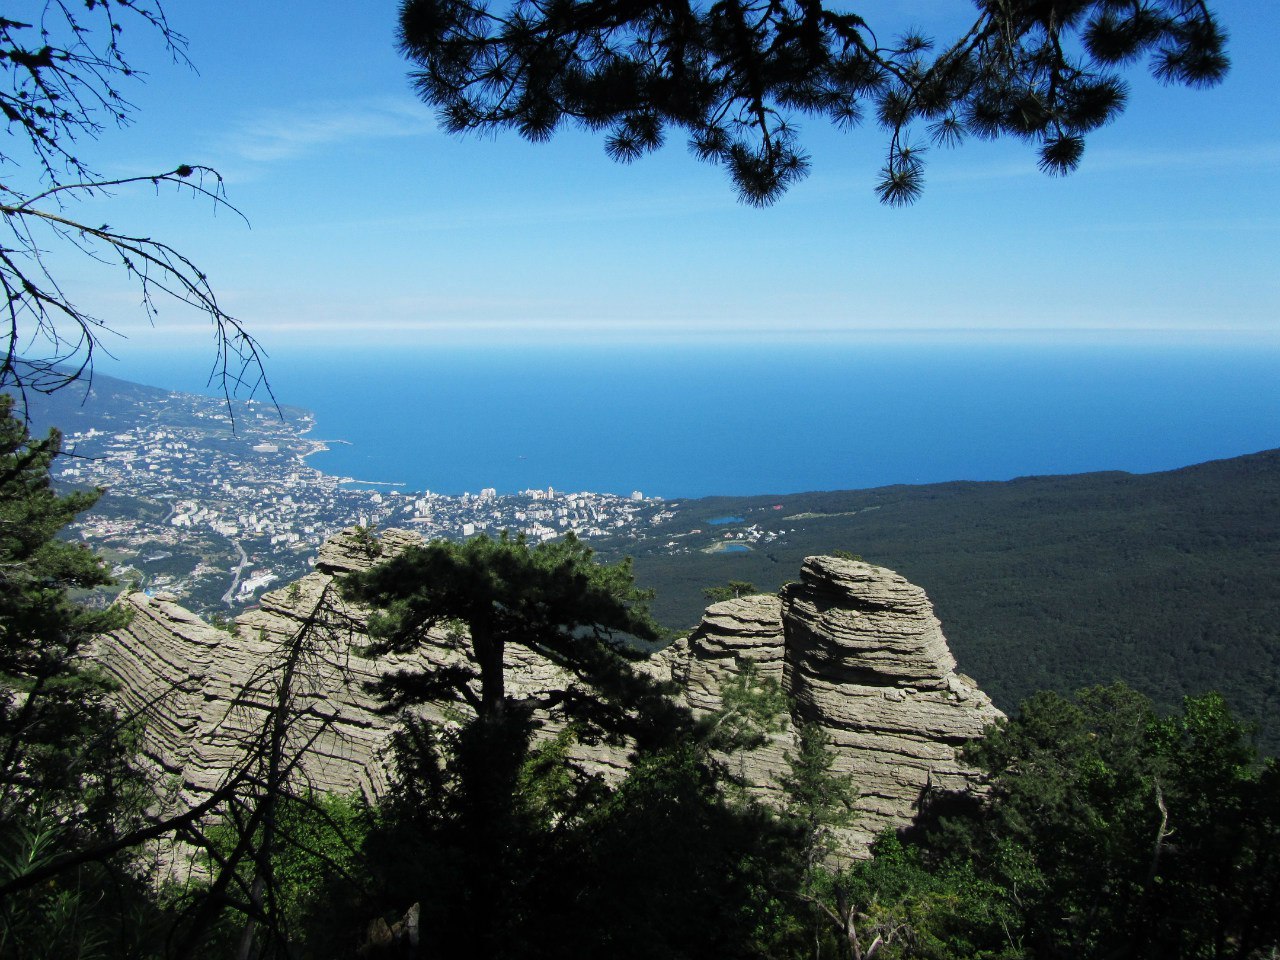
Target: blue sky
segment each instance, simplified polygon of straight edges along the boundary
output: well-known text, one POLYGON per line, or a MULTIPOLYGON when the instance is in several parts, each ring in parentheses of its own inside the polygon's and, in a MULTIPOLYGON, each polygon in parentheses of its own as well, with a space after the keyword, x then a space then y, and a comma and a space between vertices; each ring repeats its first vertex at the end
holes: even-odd
MULTIPOLYGON (((568 130, 548 144, 530 145, 514 136, 453 138, 437 132, 430 110, 414 100, 394 44, 396 3, 227 1, 219 4, 174 2, 167 8, 197 70, 173 65, 141 27, 123 37, 149 78, 127 92, 138 108, 134 123, 82 150, 97 170, 110 177, 157 171, 185 162, 216 166, 248 223, 185 197, 123 194, 91 205, 84 218, 134 228, 174 244, 204 268, 226 306, 271 349, 297 345, 610 342, 703 343, 721 340, 917 339, 1280 342, 1280 113, 1275 52, 1280 46, 1280 17, 1268 0, 1219 0, 1214 5, 1231 33, 1232 72, 1222 86, 1206 91, 1162 87, 1134 70, 1130 106, 1119 122, 1091 137, 1081 171, 1066 179, 1045 178, 1023 145, 975 143, 931 155, 925 196, 911 209, 882 208, 872 192, 885 138, 873 125, 837 135, 813 120, 803 125, 814 173, 770 209, 742 207, 720 170, 693 161, 678 138, 659 153, 627 166, 610 162, 597 139, 568 130)), ((155 330, 145 329, 132 290, 101 272, 84 276, 85 300, 132 339, 120 349, 204 341, 200 319, 165 310, 155 330)), ((885 1, 882 16, 946 35, 970 10, 961 0, 885 1)))

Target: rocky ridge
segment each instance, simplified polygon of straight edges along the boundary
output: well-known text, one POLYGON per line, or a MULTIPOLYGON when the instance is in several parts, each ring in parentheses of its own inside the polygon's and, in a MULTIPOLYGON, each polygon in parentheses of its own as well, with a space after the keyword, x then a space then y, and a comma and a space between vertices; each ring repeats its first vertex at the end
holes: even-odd
MULTIPOLYGON (((880 830, 909 823, 924 791, 970 789, 974 774, 959 758, 960 748, 1001 715, 973 682, 959 673, 925 592, 891 571, 853 560, 811 556, 804 563, 800 580, 775 596, 746 597, 710 605, 696 631, 652 657, 644 669, 678 685, 677 698, 697 714, 719 710, 724 690, 751 664, 756 676, 777 682, 792 702, 792 716, 758 748, 733 758, 750 791, 769 802, 777 799, 788 756, 796 747, 795 722, 815 723, 826 733, 837 756, 835 769, 852 775, 859 790, 855 821, 843 837, 845 849, 858 854, 880 830)), ((131 594, 120 600, 135 613, 127 627, 99 639, 93 656, 120 683, 119 701, 127 711, 148 717, 143 747, 179 803, 197 802, 216 790, 243 745, 266 734, 270 712, 287 686, 295 719, 285 733, 286 749, 302 757, 291 775, 317 789, 379 795, 388 784, 387 747, 392 725, 364 687, 383 670, 454 663, 465 656, 458 638, 440 630, 412 657, 373 662, 361 654, 366 611, 342 601, 335 580, 419 540, 416 534, 390 529, 376 543, 351 530, 324 543, 312 574, 264 597, 260 608, 239 616, 230 631, 211 627, 164 595, 131 594)), ((544 695, 574 682, 564 671, 518 646, 507 650, 508 693, 533 703, 545 737, 561 729, 555 716, 535 706, 544 695)), ((626 769, 625 749, 579 746, 578 761, 610 778, 626 769)), ((458 702, 437 704, 424 712, 438 722, 465 717, 467 706, 458 702)))

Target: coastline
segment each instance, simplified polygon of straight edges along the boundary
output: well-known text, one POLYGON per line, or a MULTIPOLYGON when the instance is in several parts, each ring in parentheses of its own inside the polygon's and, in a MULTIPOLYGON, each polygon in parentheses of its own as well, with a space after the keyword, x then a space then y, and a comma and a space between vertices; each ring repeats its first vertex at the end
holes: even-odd
POLYGON ((408 349, 373 369, 358 351, 345 374, 360 382, 356 392, 330 390, 319 350, 299 353, 311 362, 288 364, 294 380, 277 384, 279 391, 316 415, 301 451, 330 453, 325 465, 343 478, 403 477, 402 491, 427 490, 456 495, 491 487, 504 493, 547 488, 628 493, 632 488, 668 497, 743 496, 958 481, 983 481, 1116 469, 1142 474, 1274 447, 1278 351, 1127 351, 976 349, 875 350, 771 353, 742 349, 715 356, 735 376, 692 387, 706 358, 696 351, 656 360, 646 353, 625 359, 584 351, 527 355, 442 356, 408 349), (863 416, 871 396, 884 416, 863 416))
POLYGON ((301 417, 302 425, 295 431, 295 437, 303 449, 295 453, 300 467, 309 470, 339 488, 359 490, 348 485, 353 484, 404 486, 393 482, 361 481, 355 478, 330 474, 307 463, 307 458, 315 454, 329 451, 332 443, 354 447, 354 442, 342 439, 323 439, 306 437, 317 425, 317 417, 314 411, 306 409, 301 417))
POLYGON ((335 482, 341 488, 349 490, 358 490, 370 487, 406 487, 407 483, 399 481, 386 481, 366 480, 353 477, 333 475, 306 463, 306 459, 315 454, 329 451, 332 443, 354 447, 354 442, 341 439, 331 439, 305 438, 304 434, 314 427, 315 420, 313 415, 309 424, 297 434, 298 438, 307 448, 299 454, 299 461, 309 469, 335 482))

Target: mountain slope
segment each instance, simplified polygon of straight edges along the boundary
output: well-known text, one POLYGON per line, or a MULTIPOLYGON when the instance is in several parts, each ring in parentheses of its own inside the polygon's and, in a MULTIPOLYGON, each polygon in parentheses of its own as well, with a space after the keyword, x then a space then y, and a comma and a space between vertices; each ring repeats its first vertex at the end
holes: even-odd
POLYGON ((977 678, 1005 710, 1038 688, 1066 689, 1123 678, 1169 707, 1188 694, 1220 689, 1240 713, 1262 724, 1263 742, 1274 751, 1280 737, 1280 449, 1154 474, 1099 473, 984 483, 966 482, 768 497, 722 498, 683 502, 649 541, 614 546, 635 553, 639 581, 658 590, 657 612, 668 624, 686 626, 705 602, 701 588, 739 578, 774 590, 804 556, 844 549, 899 571, 929 591, 962 669, 977 678), (749 543, 739 552, 703 552, 711 543, 744 533, 753 525, 783 536, 749 543))

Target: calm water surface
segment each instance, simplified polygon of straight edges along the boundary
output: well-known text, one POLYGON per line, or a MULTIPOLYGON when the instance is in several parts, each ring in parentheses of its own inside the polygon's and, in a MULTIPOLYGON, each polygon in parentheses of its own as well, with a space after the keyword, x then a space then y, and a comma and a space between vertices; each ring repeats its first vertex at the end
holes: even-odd
MULTIPOLYGON (((835 346, 809 347, 494 349, 433 348, 277 351, 270 359, 269 373, 279 401, 315 411, 319 438, 346 440, 310 461, 326 472, 452 494, 492 487, 506 493, 531 487, 655 494, 666 497, 792 492, 1112 469, 1148 472, 1280 446, 1280 349, 835 346)), ((193 389, 202 386, 209 358, 135 351, 100 371, 168 388, 193 389)))

